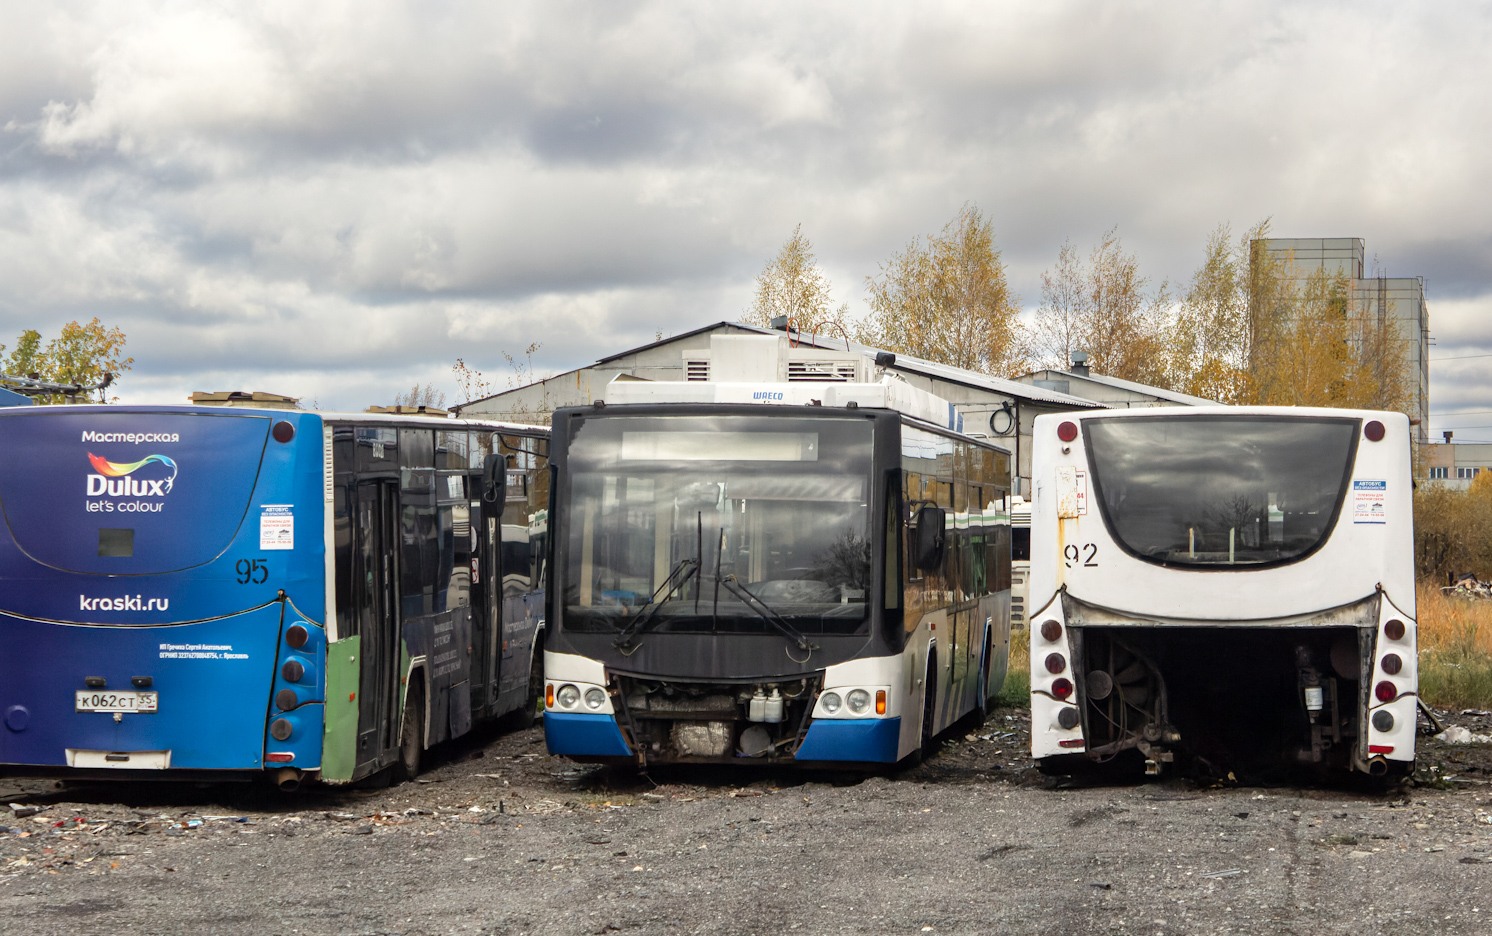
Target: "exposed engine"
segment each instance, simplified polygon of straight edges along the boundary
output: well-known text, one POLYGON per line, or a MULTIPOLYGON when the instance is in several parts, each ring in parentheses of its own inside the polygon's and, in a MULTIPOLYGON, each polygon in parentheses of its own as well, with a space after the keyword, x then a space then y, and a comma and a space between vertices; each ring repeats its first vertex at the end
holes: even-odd
POLYGON ((738 762, 742 759, 757 759, 765 762, 790 761, 802 738, 821 680, 800 678, 788 681, 732 684, 675 682, 619 677, 619 717, 645 760, 661 762, 738 762))
POLYGON ((1084 626, 1072 628, 1076 672, 1082 680, 1082 717, 1090 754, 1102 759, 1141 756, 1147 773, 1156 773, 1179 757, 1197 772, 1220 777, 1258 775, 1284 764, 1335 769, 1350 767, 1354 744, 1362 730, 1355 713, 1361 709, 1365 661, 1371 660, 1374 628, 1084 626))

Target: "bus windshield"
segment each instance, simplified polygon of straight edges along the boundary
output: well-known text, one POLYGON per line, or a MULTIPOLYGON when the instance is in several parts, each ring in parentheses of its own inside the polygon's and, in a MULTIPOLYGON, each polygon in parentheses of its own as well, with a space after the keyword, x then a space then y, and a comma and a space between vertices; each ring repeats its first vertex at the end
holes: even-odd
POLYGON ((1224 419, 1205 417, 1092 419, 1085 421, 1089 465, 1095 494, 1108 528, 1120 545, 1143 560, 1160 564, 1207 568, 1284 563, 1302 558, 1324 543, 1340 508, 1356 447, 1357 420, 1339 418, 1283 418, 1234 416, 1224 419))
POLYGON ((815 634, 853 634, 866 628, 871 559, 869 538, 872 423, 867 420, 744 414, 715 414, 700 416, 600 416, 579 420, 569 447, 569 505, 558 532, 567 570, 561 627, 579 631, 616 632, 622 644, 656 633, 776 633, 800 642, 815 634))

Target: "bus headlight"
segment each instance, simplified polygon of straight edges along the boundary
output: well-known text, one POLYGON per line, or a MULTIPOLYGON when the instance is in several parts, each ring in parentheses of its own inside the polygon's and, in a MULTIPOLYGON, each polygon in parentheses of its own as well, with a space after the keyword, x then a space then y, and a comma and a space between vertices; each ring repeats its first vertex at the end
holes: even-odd
POLYGON ((591 687, 586 690, 584 694, 584 699, 586 706, 592 710, 599 710, 606 704, 606 692, 598 687, 591 687))
POLYGON ((556 701, 559 707, 567 709, 574 709, 579 702, 581 697, 579 689, 575 685, 565 684, 560 687, 556 693, 556 701))
POLYGON ((870 709, 871 697, 867 690, 858 688, 849 692, 846 698, 846 703, 851 713, 858 715, 863 715, 870 709))
POLYGON ((825 693, 821 698, 820 703, 826 713, 833 714, 838 712, 842 705, 842 700, 839 694, 831 691, 825 693))

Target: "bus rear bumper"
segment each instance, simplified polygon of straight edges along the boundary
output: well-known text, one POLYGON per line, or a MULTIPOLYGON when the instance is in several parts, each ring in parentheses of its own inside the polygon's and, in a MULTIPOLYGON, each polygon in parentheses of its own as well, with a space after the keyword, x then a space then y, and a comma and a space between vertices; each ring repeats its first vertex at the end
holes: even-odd
POLYGON ((898 760, 901 717, 871 719, 818 719, 810 725, 795 756, 798 761, 842 761, 868 763, 893 763, 898 760))
POLYGON ((609 714, 596 715, 548 711, 544 715, 543 722, 547 749, 551 754, 575 757, 615 757, 632 758, 635 753, 622 734, 614 716, 609 714))

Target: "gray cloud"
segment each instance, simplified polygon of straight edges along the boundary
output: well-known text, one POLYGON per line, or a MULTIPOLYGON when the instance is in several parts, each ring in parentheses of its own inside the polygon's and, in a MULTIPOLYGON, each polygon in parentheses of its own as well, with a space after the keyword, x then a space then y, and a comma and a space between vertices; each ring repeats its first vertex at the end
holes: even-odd
MULTIPOLYGON (((192 389, 268 388, 347 408, 384 400, 418 380, 454 388, 449 365, 458 356, 503 380, 512 376, 504 357, 539 341, 533 369, 553 374, 664 334, 739 315, 750 303, 753 277, 801 222, 840 300, 863 311, 865 277, 914 238, 936 232, 970 201, 992 219, 1013 288, 1034 307, 1042 274, 1067 238, 1083 253, 1113 226, 1151 281, 1185 285, 1218 223, 1240 232, 1267 216, 1280 236, 1360 236, 1390 275, 1425 275, 1439 355, 1476 352, 1492 297, 1492 199, 1479 184, 1492 95, 1480 63, 1492 31, 1487 5, 1424 8, 1387 4, 897 4, 755 5, 371 3, 352 4, 54 3, 42 15, 14 4, 0 11, 0 339, 95 315, 126 330, 137 365, 120 386, 127 400, 176 400, 192 389)), ((1432 400, 1492 402, 1492 372, 1462 365, 1432 371, 1432 400)))

